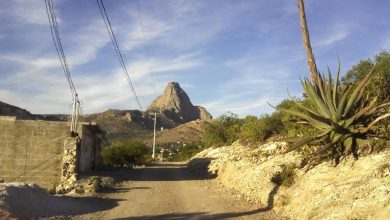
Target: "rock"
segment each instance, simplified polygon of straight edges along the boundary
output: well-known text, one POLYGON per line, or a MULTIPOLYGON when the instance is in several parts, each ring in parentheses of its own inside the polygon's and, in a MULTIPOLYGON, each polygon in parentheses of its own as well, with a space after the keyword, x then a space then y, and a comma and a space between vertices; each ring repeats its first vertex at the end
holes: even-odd
POLYGON ((4 183, 4 179, 0 179, 0 183, 4 183))
POLYGON ((149 105, 146 111, 150 113, 156 112, 161 113, 165 115, 169 118, 178 123, 183 123, 199 119, 204 120, 211 120, 212 116, 207 112, 205 108, 199 106, 195 106, 191 103, 190 99, 184 90, 180 87, 179 83, 175 82, 170 82, 165 88, 163 95, 159 96, 149 105))

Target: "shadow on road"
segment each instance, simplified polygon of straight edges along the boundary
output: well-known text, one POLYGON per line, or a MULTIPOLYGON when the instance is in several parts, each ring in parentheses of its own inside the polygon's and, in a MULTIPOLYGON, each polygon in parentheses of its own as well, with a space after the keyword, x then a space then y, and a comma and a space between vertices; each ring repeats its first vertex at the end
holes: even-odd
MULTIPOLYGON (((270 219, 276 217, 270 213, 270 217, 266 217, 273 208, 274 204, 274 196, 276 195, 280 185, 276 185, 269 194, 267 205, 266 207, 243 212, 228 212, 224 213, 210 214, 206 212, 202 212, 180 213, 170 213, 158 215, 143 216, 131 217, 121 218, 117 220, 155 220, 159 219, 168 220, 176 220, 197 219, 207 220, 224 219, 229 219, 247 216, 263 213, 265 215, 259 218, 262 219, 270 219)), ((286 219, 280 216, 279 215, 279 219, 286 219)))
POLYGON ((108 210, 118 206, 119 199, 111 199, 95 197, 82 197, 60 196, 49 195, 42 190, 36 187, 32 188, 9 187, 7 190, 7 196, 3 199, 9 208, 10 213, 14 216, 23 219, 52 217, 57 216, 72 216, 108 210))
POLYGON ((142 167, 138 167, 132 170, 129 175, 128 180, 135 181, 179 181, 198 180, 211 179, 216 177, 216 175, 210 175, 206 172, 200 173, 195 173, 191 171, 188 167, 182 164, 172 164, 166 165, 160 164, 154 165, 156 164, 151 164, 148 166, 142 167))
POLYGON ((211 158, 198 158, 191 160, 188 164, 185 162, 160 162, 150 163, 145 166, 137 166, 133 168, 112 168, 104 170, 91 171, 87 173, 83 173, 79 176, 83 179, 87 179, 93 176, 108 177, 113 179, 114 183, 118 183, 129 180, 134 181, 171 181, 192 180, 196 180, 213 179, 218 175, 212 175, 207 172, 207 168, 213 159, 211 158))

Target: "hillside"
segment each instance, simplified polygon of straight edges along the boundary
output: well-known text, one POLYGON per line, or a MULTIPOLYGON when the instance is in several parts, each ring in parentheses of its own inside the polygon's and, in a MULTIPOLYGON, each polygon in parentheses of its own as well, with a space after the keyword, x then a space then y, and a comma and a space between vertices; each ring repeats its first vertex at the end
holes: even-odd
MULTIPOLYGON (((136 138, 150 145, 153 136, 154 118, 154 113, 157 113, 157 122, 156 126, 158 130, 157 136, 159 143, 182 142, 189 142, 203 139, 203 129, 205 122, 212 119, 212 117, 205 108, 193 105, 190 99, 186 93, 177 82, 172 82, 167 84, 163 94, 157 98, 149 105, 148 109, 144 112, 137 110, 124 110, 110 109, 100 113, 81 115, 80 122, 96 122, 106 133, 106 137, 108 141, 128 139, 129 138, 136 138)), ((0 115, 15 116, 19 119, 41 120, 60 121, 70 121, 69 115, 59 114, 47 114, 35 115, 23 109, 10 105, 6 103, 0 102, 0 115)))
POLYGON ((35 119, 36 117, 28 111, 26 110, 0 101, 0 115, 5 116, 16 116, 17 119, 35 119))
MULTIPOLYGON (((161 145, 178 142, 184 142, 203 141, 204 139, 203 135, 203 131, 205 127, 209 122, 204 120, 196 120, 183 124, 171 129, 167 129, 159 130, 156 134, 156 139, 157 145, 161 145)), ((142 140, 145 144, 151 145, 152 143, 153 134, 149 132, 149 134, 145 136, 142 140)))
POLYGON ((390 151, 384 151, 361 157, 357 160, 351 157, 343 161, 336 167, 330 162, 325 162, 309 169, 302 165, 302 156, 296 152, 282 153, 287 144, 283 142, 269 142, 255 149, 251 149, 236 143, 229 146, 205 150, 196 155, 190 163, 190 168, 197 172, 206 172, 210 174, 218 175, 217 179, 223 186, 237 191, 240 196, 251 202, 267 205, 267 207, 285 215, 292 219, 390 219, 390 166, 389 162, 390 151), (294 175, 287 175, 287 171, 280 175, 284 165, 290 167, 294 175), (272 180, 283 179, 291 184, 281 185, 275 184, 272 180))
MULTIPOLYGON (((109 140, 121 140, 133 137, 142 140, 144 136, 146 136, 153 133, 154 115, 143 112, 136 110, 119 110, 111 109, 101 113, 92 114, 83 116, 81 120, 85 122, 96 122, 105 132, 106 130, 106 135, 109 140)), ((162 114, 158 114, 157 119, 157 127, 163 127, 169 129, 178 125, 172 121, 162 114)))

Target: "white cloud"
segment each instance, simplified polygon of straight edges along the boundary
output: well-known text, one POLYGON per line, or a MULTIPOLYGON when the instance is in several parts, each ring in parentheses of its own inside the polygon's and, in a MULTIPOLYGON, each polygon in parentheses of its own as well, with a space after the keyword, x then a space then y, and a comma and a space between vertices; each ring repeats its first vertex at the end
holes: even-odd
POLYGON ((123 44, 121 44, 123 51, 130 51, 136 48, 144 45, 146 41, 147 45, 148 43, 160 38, 167 34, 169 31, 173 29, 173 26, 165 22, 151 18, 145 17, 144 19, 143 17, 144 31, 145 34, 142 33, 141 25, 134 22, 132 26, 130 27, 130 31, 124 34, 123 40, 123 44))
POLYGON ((69 54, 68 59, 68 64, 72 67, 85 64, 95 59, 100 49, 101 49, 105 46, 110 43, 110 39, 107 32, 101 24, 94 21, 92 21, 85 26, 80 28, 76 33, 66 35, 72 45, 70 53, 65 51, 66 54, 69 54))
MULTIPOLYGON (((96 58, 97 54, 103 47, 109 43, 109 39, 108 35, 104 31, 98 24, 92 22, 81 28, 75 33, 68 34, 63 38, 70 44, 63 50, 67 56, 68 65, 72 68, 76 66, 82 65, 87 63, 96 58)), ((56 54, 55 49, 52 42, 48 42, 48 44, 36 45, 43 47, 49 47, 51 51, 49 56, 46 54, 40 54, 37 56, 34 52, 28 53, 28 52, 21 54, 6 54, 0 55, 0 59, 6 60, 7 61, 16 62, 20 64, 28 65, 43 69, 44 68, 56 68, 61 66, 60 62, 56 54)), ((62 43, 64 46, 64 41, 62 43)))
POLYGON ((217 116, 229 111, 239 115, 240 116, 244 116, 248 114, 252 114, 259 115, 266 113, 270 113, 274 111, 272 107, 267 104, 267 102, 273 103, 277 103, 286 97, 281 95, 276 95, 273 93, 259 93, 255 95, 248 96, 244 94, 236 95, 225 97, 220 98, 218 101, 214 101, 202 104, 208 111, 212 112, 217 116))
POLYGON ((145 77, 149 74, 155 73, 172 72, 180 70, 186 69, 200 65, 204 62, 199 56, 199 53, 191 53, 189 54, 183 54, 178 57, 174 58, 162 58, 158 59, 154 58, 149 60, 144 59, 133 62, 128 64, 129 69, 134 73, 134 78, 139 79, 145 77))
MULTIPOLYGON (((34 113, 67 113, 70 111, 69 107, 72 99, 68 84, 65 77, 60 69, 44 68, 25 63, 20 70, 0 81, 0 100, 8 103, 26 108, 34 113)), ((84 112, 89 113, 103 111, 109 108, 120 108, 133 109, 137 108, 136 102, 124 76, 122 71, 118 69, 106 74, 93 75, 80 73, 72 75, 73 80, 80 97, 84 104, 84 112)), ((146 60, 139 60, 128 65, 138 70, 132 76, 138 94, 144 107, 155 97, 160 94, 153 87, 162 88, 170 80, 160 76, 158 82, 155 78, 148 76, 151 74, 147 68, 148 64, 146 60)), ((174 72, 194 67, 202 62, 197 53, 180 56, 172 59, 153 59, 152 65, 155 65, 152 70, 154 74, 165 72, 174 72)), ((22 60, 22 58, 13 58, 16 60, 22 60)))
POLYGON ((321 48, 331 46, 337 42, 341 41, 349 35, 349 32, 346 26, 344 25, 335 25, 329 32, 325 31, 323 31, 320 33, 318 33, 324 37, 319 38, 321 39, 315 40, 314 47, 319 47, 321 48))
MULTIPOLYGON (((0 14, 6 15, 18 21, 30 24, 41 25, 49 25, 45 7, 44 1, 29 0, 7 0, 9 1, 4 1, 0 9, 0 14)), ((57 22, 62 22, 59 18, 57 22)))

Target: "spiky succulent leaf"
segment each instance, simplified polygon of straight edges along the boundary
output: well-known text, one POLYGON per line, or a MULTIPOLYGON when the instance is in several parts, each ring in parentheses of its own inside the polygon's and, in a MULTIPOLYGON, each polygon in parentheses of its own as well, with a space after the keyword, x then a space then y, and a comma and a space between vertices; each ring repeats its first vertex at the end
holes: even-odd
POLYGON ((324 132, 317 136, 304 138, 292 146, 291 151, 311 142, 321 140, 328 140, 328 143, 319 148, 316 153, 321 153, 331 148, 333 152, 337 152, 344 155, 356 150, 356 146, 363 144, 367 134, 377 123, 385 118, 390 117, 390 113, 380 115, 377 110, 388 106, 390 103, 384 105, 376 106, 376 98, 370 101, 368 96, 365 96, 365 91, 370 80, 374 72, 374 68, 367 74, 361 82, 356 85, 339 86, 340 82, 339 76, 340 72, 340 62, 338 68, 335 79, 333 83, 330 71, 327 78, 319 73, 315 80, 311 81, 305 78, 301 83, 309 100, 315 107, 313 110, 296 101, 295 102, 301 111, 280 108, 279 110, 299 117, 303 119, 315 128, 324 132))
POLYGON ((353 105, 354 104, 358 101, 360 100, 360 99, 363 95, 365 91, 365 89, 374 72, 375 66, 370 70, 370 71, 364 78, 355 88, 351 95, 345 108, 345 111, 343 116, 345 116, 351 111, 349 111, 353 105), (358 95, 359 93, 359 97, 358 95))

